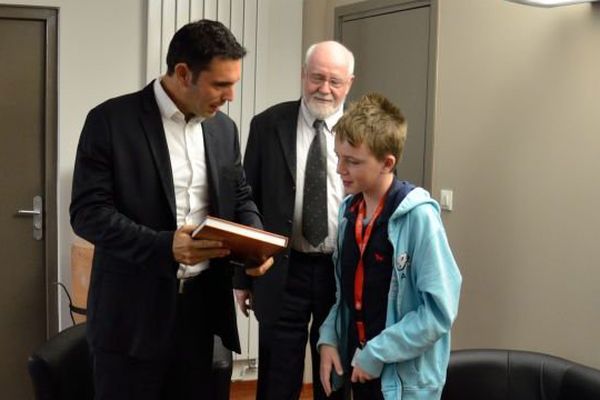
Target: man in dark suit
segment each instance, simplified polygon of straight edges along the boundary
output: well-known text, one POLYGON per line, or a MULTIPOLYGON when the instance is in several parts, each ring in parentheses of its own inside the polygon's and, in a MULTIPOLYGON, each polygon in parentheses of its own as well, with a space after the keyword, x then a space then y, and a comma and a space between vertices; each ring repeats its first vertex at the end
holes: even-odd
MULTIPOLYGON (((214 334, 219 335, 227 347, 239 352, 231 281, 234 269, 227 260, 228 251, 220 242, 193 239, 190 232, 208 214, 258 227, 262 225, 241 165, 237 130, 233 121, 219 111, 220 106, 233 99, 234 84, 240 79, 241 61, 246 52, 227 28, 218 22, 203 20, 183 26, 173 37, 167 55, 168 74, 154 81, 141 91, 106 101, 89 112, 81 135, 76 158, 70 214, 74 232, 96 245, 89 293, 87 334, 92 353, 96 399, 199 399, 205 396, 210 379, 214 334)), ((263 275, 273 262, 268 259, 263 265, 247 270, 250 275, 263 275)))
POLYGON ((301 391, 309 321, 313 318, 310 333, 313 373, 313 390, 315 399, 324 399, 325 395, 319 380, 319 356, 315 346, 318 339, 318 329, 335 300, 334 270, 331 258, 335 246, 338 208, 343 195, 343 185, 336 172, 337 158, 333 151, 334 143, 333 127, 342 114, 342 106, 352 84, 354 59, 351 52, 339 43, 330 41, 312 45, 307 52, 302 73, 302 99, 275 105, 252 119, 244 161, 248 182, 252 187, 256 202, 263 216, 265 229, 291 237, 291 250, 277 257, 274 267, 265 276, 251 282, 235 282, 238 288, 250 287, 252 291, 236 289, 236 298, 244 313, 252 306, 259 322, 259 367, 257 400, 298 399, 301 391))

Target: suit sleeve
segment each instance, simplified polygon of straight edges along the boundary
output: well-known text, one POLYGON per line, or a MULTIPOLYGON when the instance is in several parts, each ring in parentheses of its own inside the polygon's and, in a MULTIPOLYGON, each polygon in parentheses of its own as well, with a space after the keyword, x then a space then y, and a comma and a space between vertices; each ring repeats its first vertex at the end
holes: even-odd
POLYGON ((248 182, 246 175, 241 162, 241 155, 237 129, 234 124, 235 134, 234 148, 235 158, 234 165, 235 171, 238 171, 238 176, 236 192, 236 220, 240 223, 262 229, 263 227, 262 221, 253 196, 253 191, 250 182, 248 182))
POLYGON ((165 271, 165 263, 172 263, 175 267, 172 249, 173 231, 157 231, 133 221, 119 211, 115 204, 114 187, 114 176, 117 172, 113 164, 113 147, 108 121, 101 107, 89 112, 83 128, 77 151, 74 171, 70 212, 71 224, 76 234, 116 257, 129 263, 154 266, 160 274, 168 273, 174 271, 165 271))
MULTIPOLYGON (((257 209, 256 200, 252 193, 258 193, 254 188, 251 177, 249 177, 242 166, 240 158, 240 149, 237 132, 236 130, 236 138, 235 142, 237 158, 235 163, 236 169, 240 171, 238 184, 236 204, 236 218, 240 223, 262 229, 263 227, 260 215, 257 209)), ((233 283, 233 287, 237 289, 249 289, 252 285, 252 277, 246 274, 244 268, 236 268, 234 272, 233 283)), ((245 155, 248 158, 248 146, 245 155)), ((253 136, 251 127, 250 133, 250 137, 253 136)))
POLYGON ((260 131, 257 127, 256 118, 253 118, 250 125, 249 137, 246 145, 246 149, 244 159, 244 168, 249 185, 250 185, 255 196, 255 202, 259 210, 262 210, 262 198, 260 194, 262 193, 261 181, 260 177, 261 163, 262 158, 259 134, 260 131))
POLYGON ((344 232, 346 224, 343 217, 346 213, 347 201, 342 201, 339 208, 338 215, 338 233, 333 255, 334 274, 336 287, 335 302, 331 308, 328 315, 319 328, 319 337, 317 347, 324 344, 332 346, 337 348, 341 356, 345 350, 340 348, 340 338, 338 334, 341 330, 338 324, 340 324, 340 314, 344 305, 341 298, 341 269, 340 260, 342 248, 344 232))

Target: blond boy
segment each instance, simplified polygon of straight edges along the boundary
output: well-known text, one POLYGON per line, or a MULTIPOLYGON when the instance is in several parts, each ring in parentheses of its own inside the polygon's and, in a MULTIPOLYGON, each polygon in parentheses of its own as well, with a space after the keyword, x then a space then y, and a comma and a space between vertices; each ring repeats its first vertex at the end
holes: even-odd
POLYGON ((350 107, 335 127, 338 162, 337 170, 349 195, 340 206, 337 250, 334 256, 338 298, 320 329, 319 351, 321 355, 320 376, 325 392, 329 395, 345 377, 350 380, 354 400, 369 399, 440 399, 450 352, 450 329, 457 314, 461 281, 461 276, 449 246, 439 213, 440 207, 425 190, 397 179, 393 173, 401 157, 406 136, 406 121, 399 109, 381 95, 369 94, 350 107))

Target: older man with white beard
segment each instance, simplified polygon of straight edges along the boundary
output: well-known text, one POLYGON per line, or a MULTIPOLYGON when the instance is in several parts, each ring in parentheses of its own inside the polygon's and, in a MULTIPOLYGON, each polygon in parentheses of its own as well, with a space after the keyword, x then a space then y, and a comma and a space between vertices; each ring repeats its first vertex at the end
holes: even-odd
MULTIPOLYGON (((253 309, 259 322, 259 369, 257 399, 262 400, 298 399, 302 388, 306 342, 310 339, 313 371, 314 399, 326 399, 319 381, 319 355, 315 346, 318 339, 318 329, 335 300, 334 270, 331 257, 335 246, 339 204, 344 195, 342 183, 336 173, 337 158, 334 152, 334 134, 332 129, 342 115, 344 102, 353 82, 354 57, 348 49, 333 40, 312 45, 307 51, 302 71, 302 98, 298 101, 280 103, 255 116, 251 123, 244 164, 248 182, 252 187, 255 201, 262 215, 265 229, 291 237, 291 248, 279 255, 270 271, 259 280, 238 276, 235 283, 237 303, 247 316, 249 309, 253 309)), ((333 393, 332 398, 342 398, 343 393, 333 393)))

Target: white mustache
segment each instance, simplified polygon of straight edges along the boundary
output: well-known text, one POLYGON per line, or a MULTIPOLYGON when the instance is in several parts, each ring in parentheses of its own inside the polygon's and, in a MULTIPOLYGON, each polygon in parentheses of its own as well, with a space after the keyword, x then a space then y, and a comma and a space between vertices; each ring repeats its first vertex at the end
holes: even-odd
POLYGON ((333 101, 333 97, 325 97, 317 96, 313 96, 313 99, 319 101, 326 101, 328 102, 333 101))

